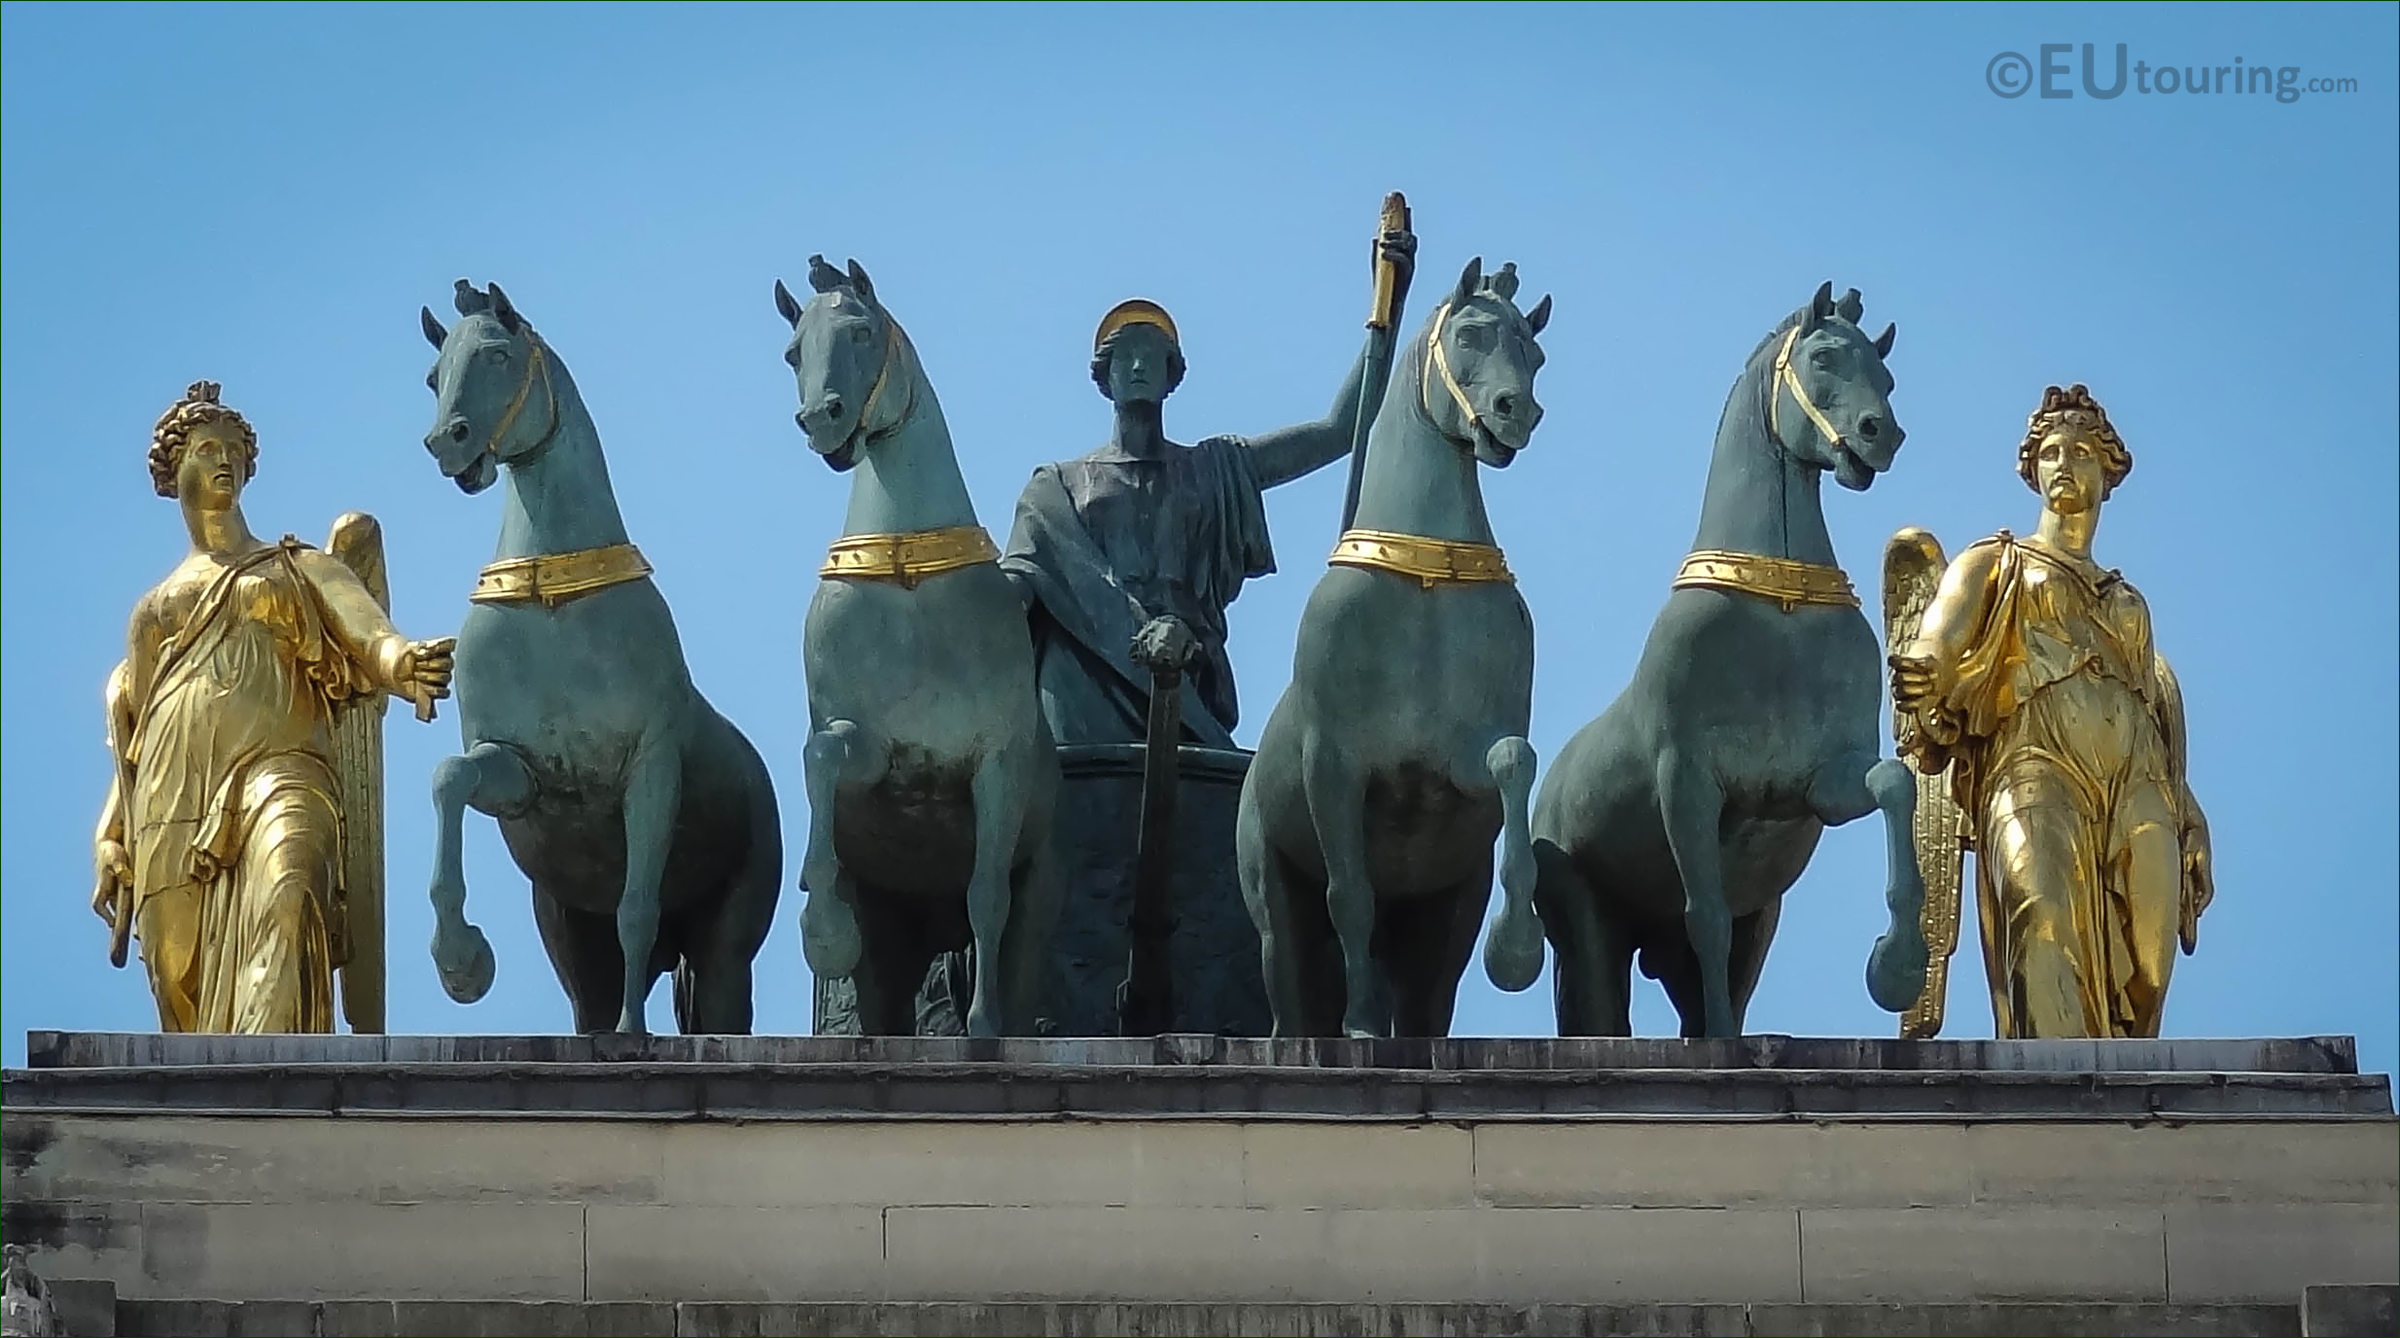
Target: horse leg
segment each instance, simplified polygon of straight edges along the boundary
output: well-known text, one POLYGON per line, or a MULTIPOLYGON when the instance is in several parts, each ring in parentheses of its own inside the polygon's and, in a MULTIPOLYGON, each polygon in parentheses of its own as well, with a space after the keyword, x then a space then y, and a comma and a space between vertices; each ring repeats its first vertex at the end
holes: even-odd
POLYGON ((1820 769, 1812 779, 1808 799, 1817 816, 1829 826, 1839 826, 1879 809, 1884 815, 1887 840, 1887 885, 1885 897, 1890 924, 1871 949, 1866 975, 1869 994, 1878 1007, 1890 1012, 1904 1012, 1914 1004, 1923 987, 1928 952, 1921 921, 1925 890, 1916 858, 1913 828, 1916 794, 1914 772, 1898 759, 1878 759, 1871 750, 1846 754, 1820 769))
POLYGON ((1382 1036, 1388 1023, 1379 995, 1373 945, 1377 907, 1365 847, 1365 782, 1324 734, 1314 733, 1302 745, 1302 783, 1326 873, 1325 902, 1341 954, 1344 988, 1343 1031, 1352 1038, 1382 1036))
POLYGON ((1779 919, 1782 899, 1778 896, 1760 910, 1734 920, 1729 968, 1737 1033, 1746 1017, 1747 1006, 1757 986, 1779 919))
POLYGON ((917 1029, 916 1003, 931 953, 913 926, 895 920, 889 896, 858 888, 853 877, 844 870, 835 885, 819 895, 839 895, 844 905, 858 909, 861 948, 848 976, 853 986, 861 1036, 913 1036, 917 1029))
POLYGON ((1730 987, 1731 918, 1723 880, 1721 833, 1723 794, 1717 779, 1699 760, 1669 748, 1658 762, 1657 788, 1666 835, 1684 892, 1686 934, 1695 959, 1700 992, 1702 1036, 1727 1037, 1737 1034, 1730 987))
MULTIPOLYGON (((1499 789, 1503 808, 1499 869, 1504 904, 1485 944, 1484 963, 1487 976, 1496 987, 1511 993, 1527 989, 1539 975, 1544 957, 1544 929, 1533 902, 1539 874, 1528 822, 1535 765, 1535 752, 1524 738, 1512 736, 1501 739, 1489 749, 1483 764, 1499 789)), ((1488 879, 1480 902, 1488 900, 1488 879)))
POLYGON ((1379 927, 1385 932, 1385 977, 1390 993, 1393 1036, 1438 1038, 1450 1035, 1459 985, 1472 959, 1490 896, 1491 874, 1488 867, 1450 888, 1385 909, 1379 927))
POLYGON ((762 761, 758 765, 748 787, 750 814, 748 847, 742 867, 727 883, 715 912, 699 927, 685 965, 689 973, 689 1016, 679 1024, 688 1032, 702 1034, 747 1035, 753 1027, 753 962, 768 936, 777 905, 782 865, 782 837, 772 788, 762 761))
POLYGON ((1030 1026, 1031 1020, 1006 1017, 1001 998, 1002 954, 1013 898, 1011 875, 1019 833, 1024 824, 1022 796, 1025 767, 1008 751, 994 748, 983 755, 970 782, 976 854, 964 896, 977 967, 966 1024, 969 1037, 999 1036, 1003 1027, 1030 1026))
POLYGON ((833 839, 838 787, 845 782, 855 787, 875 784, 888 768, 888 749, 879 738, 865 734, 853 721, 834 720, 812 733, 804 749, 804 789, 810 811, 809 835, 801 866, 800 886, 807 895, 800 918, 804 958, 813 974, 832 977, 851 975, 862 951, 861 931, 855 906, 838 891, 843 881, 833 839))
POLYGON ((1537 906, 1554 954, 1553 994, 1557 1026, 1560 1036, 1629 1036, 1632 947, 1563 849, 1545 839, 1534 843, 1539 875, 1537 906))
POLYGON ((497 968, 488 938, 464 917, 466 890, 463 869, 463 814, 470 807, 492 816, 519 814, 534 796, 534 781, 515 751, 493 743, 480 742, 461 755, 445 758, 435 766, 431 791, 437 815, 434 875, 428 892, 437 921, 431 951, 447 994, 458 1003, 472 1003, 485 996, 497 968))
POLYGON ((1271 846, 1259 814, 1254 766, 1240 792, 1237 810, 1236 839, 1237 874, 1246 909, 1260 941, 1262 977, 1272 1019, 1271 1036, 1282 1037, 1309 1034, 1300 975, 1308 955, 1300 944, 1294 918, 1297 889, 1286 864, 1271 846))
POLYGON ((1004 1020, 1010 1034, 1033 1035, 1044 998, 1050 947, 1049 936, 1063 901, 1064 887, 1054 849, 1053 824, 1045 820, 1036 826, 1028 814, 1019 834, 1019 847, 1030 846, 1014 877, 1008 926, 1001 945, 1000 991, 1004 1020))
POLYGON ((653 734, 638 745, 627 773, 621 809, 625 835, 625 872, 615 917, 624 971, 623 1009, 616 1029, 627 1034, 646 1035, 646 997, 657 972, 653 961, 661 913, 661 887, 680 804, 683 759, 680 742, 653 734))
POLYGON ((543 944, 572 1008, 575 1031, 585 1034, 606 1032, 621 1011, 623 976, 620 951, 614 928, 607 917, 573 909, 536 884, 533 901, 535 919, 543 944))

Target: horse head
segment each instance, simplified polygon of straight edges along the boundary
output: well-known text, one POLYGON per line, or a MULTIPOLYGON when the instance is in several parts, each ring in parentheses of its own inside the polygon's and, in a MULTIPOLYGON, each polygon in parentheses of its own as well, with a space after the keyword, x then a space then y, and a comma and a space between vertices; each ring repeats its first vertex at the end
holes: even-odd
POLYGON ((1419 407, 1438 432, 1477 459, 1496 468, 1508 466, 1527 443, 1543 412, 1533 394, 1533 381, 1545 358, 1536 340, 1551 315, 1551 299, 1546 296, 1529 312, 1520 312, 1514 301, 1518 283, 1513 262, 1487 277, 1478 258, 1468 262, 1454 290, 1434 309, 1410 353, 1417 366, 1419 407))
POLYGON ((854 259, 837 271, 820 256, 811 256, 809 280, 814 294, 804 307, 778 279, 774 291, 778 311, 793 327, 784 358, 796 376, 800 406, 795 418, 810 445, 837 473, 854 467, 859 452, 898 427, 913 411, 913 351, 893 316, 878 302, 870 278, 854 259))
POLYGON ((438 353, 426 382, 437 398, 434 424, 423 440, 442 472, 468 494, 478 493, 496 481, 499 466, 528 464, 557 436, 561 418, 550 353, 495 282, 481 291, 462 278, 456 282, 455 307, 463 319, 446 331, 428 308, 421 308, 422 331, 438 353))
POLYGON ((1897 333, 1893 325, 1871 340, 1857 326, 1864 306, 1855 288, 1836 300, 1829 281, 1761 346, 1752 363, 1772 355, 1772 366, 1764 373, 1768 439, 1799 462, 1816 469, 1830 470, 1843 487, 1862 492, 1890 466, 1905 435, 1895 419, 1888 399, 1895 383, 1885 364, 1897 333))

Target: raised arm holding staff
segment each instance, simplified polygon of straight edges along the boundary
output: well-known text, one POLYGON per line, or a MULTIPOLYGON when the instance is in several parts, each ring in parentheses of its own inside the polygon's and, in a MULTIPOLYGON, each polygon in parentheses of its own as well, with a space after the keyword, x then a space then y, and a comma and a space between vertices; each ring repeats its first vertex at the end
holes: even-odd
MULTIPOLYGON (((1151 634, 1196 642, 1198 662, 1182 682, 1182 723, 1187 742, 1228 749, 1238 712, 1227 642, 1226 610, 1246 580, 1275 570, 1263 503, 1263 491, 1313 472, 1350 452, 1382 398, 1389 367, 1390 332, 1371 328, 1367 345, 1344 379, 1327 416, 1251 437, 1215 436, 1186 447, 1166 438, 1162 403, 1182 380, 1187 366, 1176 325, 1157 303, 1134 298, 1107 312, 1096 333, 1091 368, 1094 381, 1115 409, 1110 442, 1084 456, 1038 467, 1018 501, 1014 532, 1001 561, 1031 608, 1043 708, 1059 743, 1137 742, 1146 736, 1150 674, 1132 661, 1133 638, 1156 621, 1172 618, 1184 631, 1151 634)), ((1413 271, 1415 242, 1403 215, 1377 236, 1376 253, 1396 321, 1413 271)))

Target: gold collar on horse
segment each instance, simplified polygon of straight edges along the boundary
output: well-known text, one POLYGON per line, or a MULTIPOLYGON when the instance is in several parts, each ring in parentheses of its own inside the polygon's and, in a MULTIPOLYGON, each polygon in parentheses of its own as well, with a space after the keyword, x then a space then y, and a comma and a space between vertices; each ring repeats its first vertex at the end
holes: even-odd
POLYGON ((1674 588, 1717 588, 1774 600, 1786 614, 1803 604, 1860 607, 1860 600, 1842 568, 1732 550, 1700 549, 1687 554, 1672 584, 1674 588))
POLYGON ((1514 582, 1501 549, 1494 545, 1437 539, 1400 533, 1355 528, 1342 533, 1329 559, 1329 564, 1384 570, 1416 579, 1427 590, 1438 584, 1514 582))
POLYGON ((909 589, 930 575, 998 560, 1000 553, 987 532, 978 524, 937 529, 902 533, 875 533, 843 536, 831 544, 819 574, 822 579, 892 580, 909 589))
POLYGON ((582 594, 647 577, 653 569, 634 544, 624 543, 563 553, 506 559, 486 565, 480 572, 470 598, 472 602, 502 604, 538 602, 550 609, 582 594))

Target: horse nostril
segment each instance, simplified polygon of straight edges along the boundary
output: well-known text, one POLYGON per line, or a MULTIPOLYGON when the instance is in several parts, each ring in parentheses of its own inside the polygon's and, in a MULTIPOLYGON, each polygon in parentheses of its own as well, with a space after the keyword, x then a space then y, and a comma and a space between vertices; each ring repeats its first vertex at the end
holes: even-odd
POLYGON ((1881 420, 1875 415, 1870 414, 1862 418, 1859 429, 1861 437, 1866 440, 1872 441, 1878 438, 1881 433, 1882 427, 1881 420))
POLYGON ((468 423, 463 419, 452 422, 447 433, 453 442, 463 444, 468 438, 470 429, 468 423))
POLYGON ((841 418, 843 410, 843 402, 839 396, 828 394, 822 404, 823 415, 830 421, 837 421, 841 418))
POLYGON ((1516 399, 1512 394, 1503 393, 1496 396, 1494 402, 1494 409, 1497 414, 1504 418, 1514 417, 1517 403, 1516 399))

